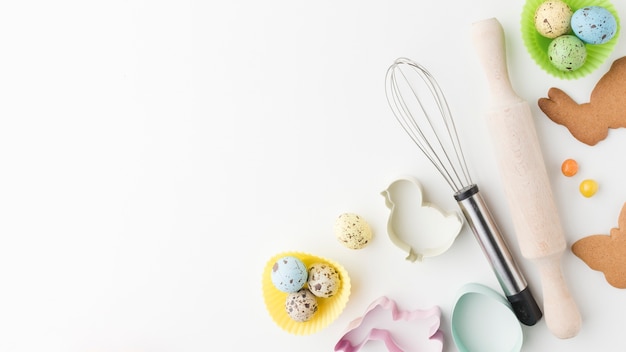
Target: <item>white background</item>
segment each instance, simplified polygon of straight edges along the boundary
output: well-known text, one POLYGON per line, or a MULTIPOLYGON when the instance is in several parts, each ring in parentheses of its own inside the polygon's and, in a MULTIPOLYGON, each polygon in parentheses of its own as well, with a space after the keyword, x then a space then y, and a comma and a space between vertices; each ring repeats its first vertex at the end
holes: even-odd
MULTIPOLYGON (((409 263, 384 233, 388 212, 380 192, 397 177, 413 174, 426 187, 425 197, 445 209, 457 209, 450 190, 394 121, 384 97, 384 73, 395 58, 407 55, 428 67, 444 90, 456 120, 471 171, 540 303, 542 289, 536 268, 519 253, 484 120, 488 91, 467 32, 471 23, 496 16, 505 29, 511 81, 518 94, 530 102, 568 244, 563 260, 564 274, 584 320, 578 336, 563 341, 550 334, 543 320, 533 327, 524 327, 524 351, 625 350, 626 296, 571 253, 569 245, 590 234, 606 234, 614 226, 626 196, 624 157, 626 130, 612 130, 606 140, 593 147, 582 144, 540 112, 535 102, 554 86, 567 90, 578 102, 586 102, 593 87, 612 61, 626 53, 622 39, 607 62, 590 76, 574 81, 561 81, 542 72, 525 51, 518 28, 523 1, 219 1, 112 1, 102 2, 68 1, 11 1, 0 6, 0 352, 47 351, 189 351, 246 350, 241 344, 277 351, 331 351, 347 325, 375 299, 385 294, 407 309, 440 305, 446 351, 456 351, 450 332, 450 315, 458 288, 472 281, 500 288, 467 226, 447 253, 420 263, 409 263), (354 288, 343 314, 327 328, 311 336, 293 336, 279 329, 266 313, 261 294, 261 273, 266 261, 277 252, 300 250, 337 260, 349 271, 354 288), (374 229, 373 243, 361 251, 347 250, 335 240, 332 229, 335 218, 345 211, 362 215, 374 229), (589 200, 579 195, 578 184, 584 178, 597 179, 601 190, 589 200), (569 179, 560 174, 560 163, 569 156, 578 160, 581 172, 569 179)), ((626 2, 614 1, 620 15, 626 16, 626 2)))

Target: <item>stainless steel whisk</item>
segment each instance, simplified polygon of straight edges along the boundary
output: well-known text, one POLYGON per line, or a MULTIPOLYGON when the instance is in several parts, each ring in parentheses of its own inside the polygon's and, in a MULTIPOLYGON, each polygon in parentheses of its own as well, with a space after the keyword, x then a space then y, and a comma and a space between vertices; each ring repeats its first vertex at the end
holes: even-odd
POLYGON ((386 75, 386 98, 395 117, 402 127, 446 181, 454 193, 454 197, 462 211, 483 252, 491 265, 497 278, 519 321, 527 325, 533 325, 541 318, 542 313, 529 289, 526 281, 510 252, 491 214, 479 192, 478 186, 472 182, 458 136, 457 130, 444 94, 435 79, 425 67, 407 58, 398 58, 388 69, 386 75), (440 115, 437 120, 434 115, 440 115))
POLYGON ((433 77, 423 66, 406 58, 400 58, 388 69, 386 79, 386 95, 389 105, 392 109, 397 120, 405 131, 444 178, 454 192, 460 192, 467 185, 472 183, 458 137, 448 104, 442 91, 433 77), (443 126, 437 126, 438 121, 434 121, 431 117, 431 109, 436 109, 442 118, 443 126), (425 101, 419 98, 421 94, 429 94, 433 99, 434 106, 426 105, 425 101), (408 101, 404 99, 406 94, 410 94, 414 100, 408 101), (445 127, 443 131, 437 130, 436 127, 445 127), (446 132, 442 135, 447 139, 441 138, 441 132, 446 132), (422 83, 424 86, 419 86, 415 83, 422 83), (417 82, 416 78, 422 80, 417 82))

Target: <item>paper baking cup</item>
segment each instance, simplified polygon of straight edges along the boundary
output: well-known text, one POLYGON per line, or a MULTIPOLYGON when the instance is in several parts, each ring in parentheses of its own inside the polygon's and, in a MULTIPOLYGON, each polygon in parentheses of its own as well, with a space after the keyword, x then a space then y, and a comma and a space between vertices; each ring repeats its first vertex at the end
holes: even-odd
POLYGON ((549 45, 553 39, 547 38, 539 34, 534 25, 534 16, 536 9, 546 0, 527 0, 523 8, 521 19, 521 31, 523 42, 528 52, 534 61, 545 71, 553 76, 562 79, 576 79, 581 78, 591 73, 604 63, 613 50, 617 42, 621 28, 619 18, 616 10, 609 0, 562 0, 569 5, 573 12, 581 8, 591 6, 600 6, 605 8, 612 13, 616 20, 617 24, 617 28, 615 36, 609 41, 603 44, 586 44, 587 56, 586 61, 583 66, 576 70, 572 71, 562 71, 553 66, 548 57, 548 49, 549 45))
POLYGON ((346 270, 341 265, 334 261, 329 259, 298 251, 278 253, 268 261, 264 269, 262 279, 262 289, 264 301, 268 312, 275 323, 284 330, 292 334, 299 335, 308 335, 313 334, 323 329, 336 320, 344 309, 348 301, 350 293, 351 287, 350 279, 346 270), (297 322, 290 318, 285 309, 285 304, 288 294, 277 289, 273 284, 271 278, 271 271, 274 264, 277 260, 286 256, 293 256, 299 258, 308 269, 312 264, 321 262, 332 266, 338 271, 340 278, 340 287, 338 292, 334 296, 327 298, 317 297, 318 306, 318 310, 310 321, 302 322, 297 322))

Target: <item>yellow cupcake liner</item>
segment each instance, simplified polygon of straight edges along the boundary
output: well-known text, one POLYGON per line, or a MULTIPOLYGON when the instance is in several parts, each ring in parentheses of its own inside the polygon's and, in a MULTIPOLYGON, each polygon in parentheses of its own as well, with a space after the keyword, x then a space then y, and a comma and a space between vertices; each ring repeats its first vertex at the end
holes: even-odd
POLYGON ((550 61, 548 55, 548 49, 549 45, 553 39, 544 37, 536 30, 534 22, 534 16, 536 9, 546 0, 527 0, 523 8, 521 19, 521 33, 524 45, 533 60, 545 71, 555 77, 562 79, 576 79, 581 78, 591 73, 601 66, 607 60, 617 43, 620 31, 620 21, 616 10, 609 0, 563 0, 574 12, 581 8, 591 6, 599 6, 603 7, 612 13, 616 20, 617 24, 616 34, 611 40, 603 44, 586 44, 587 56, 586 60, 583 66, 573 71, 562 71, 556 68, 550 61))
POLYGON ((272 257, 267 263, 263 271, 262 280, 262 288, 263 296, 266 308, 272 319, 280 328, 294 335, 308 335, 313 334, 323 329, 336 320, 344 309, 348 301, 350 295, 351 285, 350 278, 345 268, 333 260, 298 251, 291 251, 277 254, 272 257), (271 278, 271 271, 274 264, 277 260, 286 256, 293 256, 299 258, 305 265, 308 269, 313 263, 325 263, 332 266, 338 271, 340 279, 340 287, 338 292, 334 296, 327 298, 317 298, 318 306, 318 310, 310 320, 305 322, 298 322, 290 318, 285 309, 285 304, 288 294, 277 289, 273 284, 271 278))

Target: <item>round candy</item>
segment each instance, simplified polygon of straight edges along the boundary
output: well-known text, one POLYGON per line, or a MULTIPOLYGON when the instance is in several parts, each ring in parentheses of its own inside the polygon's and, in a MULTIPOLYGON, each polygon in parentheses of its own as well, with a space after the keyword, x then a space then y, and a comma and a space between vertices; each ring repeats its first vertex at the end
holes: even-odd
POLYGON ((570 177, 575 175, 578 171, 578 163, 573 159, 567 159, 562 163, 561 170, 564 176, 570 177))
POLYGON ((538 33, 547 38, 554 38, 569 33, 571 28, 570 21, 574 11, 564 2, 560 0, 549 0, 544 2, 536 9, 534 17, 534 23, 538 33))
POLYGON ((594 195, 597 191, 599 187, 596 181, 590 179, 586 179, 581 182, 579 188, 580 192, 584 197, 588 198, 594 195))
POLYGON ((306 266, 299 258, 292 256, 286 256, 277 260, 272 267, 271 278, 273 284, 279 291, 290 293, 299 291, 306 283, 308 278, 308 272, 306 266))
POLYGON ((558 69, 562 71, 573 71, 583 66, 586 60, 587 54, 585 44, 577 37, 573 35, 563 35, 552 40, 548 49, 548 56, 551 63, 558 69))
POLYGON ((309 267, 308 282, 308 288, 316 297, 328 298, 333 296, 338 292, 340 285, 340 277, 338 272, 335 268, 328 264, 322 263, 314 263, 309 267))
POLYGON ((368 245, 372 237, 372 232, 370 226, 363 218, 356 214, 352 213, 344 213, 337 218, 334 227, 334 231, 338 241, 348 248, 353 249, 361 249, 368 245))
POLYGON ((316 297, 308 289, 304 288, 297 292, 288 294, 285 304, 286 311, 290 318, 298 322, 306 322, 312 318, 318 310, 318 305, 316 297))
POLYGON ((601 44, 605 43, 614 37, 617 31, 617 23, 615 18, 611 12, 605 8, 598 6, 591 6, 578 9, 571 18, 571 26, 574 34, 584 42, 591 44, 601 44))

